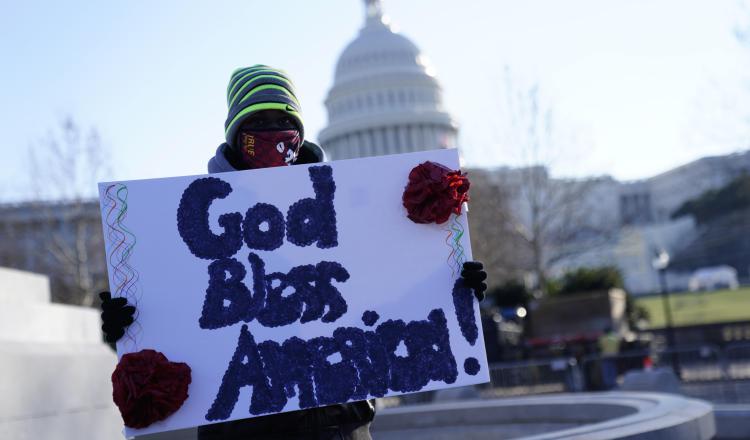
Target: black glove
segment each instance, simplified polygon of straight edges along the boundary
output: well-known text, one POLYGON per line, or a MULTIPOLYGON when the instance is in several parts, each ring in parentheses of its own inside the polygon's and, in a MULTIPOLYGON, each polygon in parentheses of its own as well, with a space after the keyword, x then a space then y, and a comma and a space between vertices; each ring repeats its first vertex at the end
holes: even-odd
POLYGON ((478 301, 482 301, 486 295, 484 293, 487 288, 487 284, 483 281, 487 279, 487 274, 483 269, 483 263, 476 261, 464 262, 461 276, 464 281, 464 285, 472 289, 478 301))
POLYGON ((124 335, 126 327, 133 323, 134 319, 133 316, 136 310, 134 306, 128 304, 126 298, 119 297, 111 298, 110 292, 105 291, 98 294, 102 301, 101 308, 102 328, 106 341, 110 343, 114 343, 124 335))

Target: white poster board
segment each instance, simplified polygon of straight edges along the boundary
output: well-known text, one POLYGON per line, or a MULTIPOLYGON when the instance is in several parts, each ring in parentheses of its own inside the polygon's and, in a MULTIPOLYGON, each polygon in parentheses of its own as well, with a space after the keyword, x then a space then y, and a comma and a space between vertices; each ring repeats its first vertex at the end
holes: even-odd
POLYGON ((415 223, 409 220, 401 199, 411 169, 428 160, 459 169, 457 150, 435 151, 198 176, 101 183, 99 187, 112 296, 124 296, 137 307, 137 319, 117 345, 119 356, 144 349, 158 350, 171 361, 187 363, 193 372, 187 401, 170 417, 142 429, 125 429, 128 437, 317 406, 488 382, 489 378, 478 305, 469 289, 454 286, 461 260, 472 260, 466 210, 443 225, 415 223))

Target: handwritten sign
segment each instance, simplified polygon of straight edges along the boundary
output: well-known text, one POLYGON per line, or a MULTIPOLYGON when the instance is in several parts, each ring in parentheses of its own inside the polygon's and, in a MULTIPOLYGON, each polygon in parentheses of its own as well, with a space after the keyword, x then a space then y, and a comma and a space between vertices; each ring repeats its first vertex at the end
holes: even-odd
POLYGON ((142 429, 126 429, 127 437, 350 401, 480 383, 489 381, 477 301, 458 279, 455 245, 471 260, 466 212, 442 225, 417 224, 409 220, 400 200, 411 168, 428 160, 459 169, 456 150, 437 151, 209 175, 104 183, 99 186, 111 288, 114 296, 124 296, 137 307, 136 321, 118 343, 118 355, 151 348, 165 354, 170 361, 187 363, 193 372, 186 402, 169 418, 142 429))

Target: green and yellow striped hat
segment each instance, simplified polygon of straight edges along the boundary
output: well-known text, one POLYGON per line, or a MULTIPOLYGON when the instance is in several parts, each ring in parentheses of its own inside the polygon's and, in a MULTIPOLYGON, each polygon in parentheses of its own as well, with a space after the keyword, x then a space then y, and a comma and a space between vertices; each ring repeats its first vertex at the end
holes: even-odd
POLYGON ((294 91, 294 87, 291 81, 283 71, 264 65, 259 64, 249 67, 236 69, 231 76, 227 90, 228 116, 225 123, 225 137, 228 144, 233 146, 237 136, 237 132, 245 119, 256 112, 264 110, 278 110, 283 111, 289 115, 296 121, 300 131, 300 139, 304 141, 304 128, 301 115, 301 108, 294 91))

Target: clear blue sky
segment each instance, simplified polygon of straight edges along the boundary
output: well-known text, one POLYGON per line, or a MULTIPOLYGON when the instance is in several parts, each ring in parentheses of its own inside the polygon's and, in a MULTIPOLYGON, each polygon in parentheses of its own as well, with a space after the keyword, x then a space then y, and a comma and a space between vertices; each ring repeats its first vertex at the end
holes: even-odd
MULTIPOLYGON (((750 75, 750 49, 743 49, 734 39, 733 30, 741 21, 738 1, 632 0, 507 1, 383 0, 385 11, 399 30, 414 41, 430 59, 445 90, 446 105, 461 125, 461 141, 468 165, 490 166, 518 164, 518 152, 496 140, 504 125, 500 108, 504 67, 509 66, 519 83, 539 82, 546 104, 554 109, 558 125, 575 134, 576 140, 553 165, 559 175, 609 174, 622 179, 643 178, 705 155, 737 151, 750 125, 734 121, 740 114, 731 109, 750 75)), ((96 126, 113 154, 113 180, 204 173, 207 160, 223 137, 226 82, 233 68, 262 62, 286 69, 296 83, 305 112, 307 132, 314 138, 327 121, 323 101, 331 84, 336 58, 362 25, 364 14, 362 0, 307 0, 239 1, 203 2, 167 1, 89 2, 6 2, 0 20, 0 99, 2 103, 0 181, 0 198, 13 199, 25 196, 27 148, 69 114, 85 126, 96 126)))

